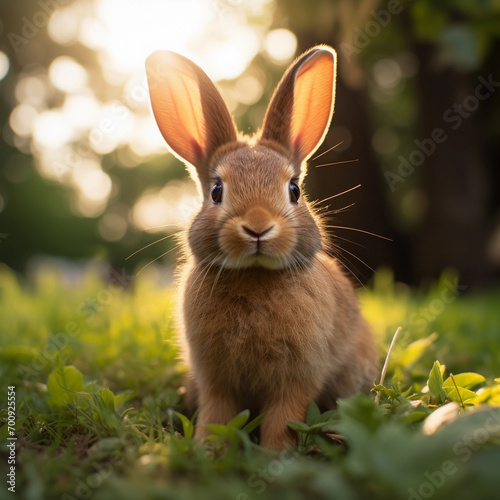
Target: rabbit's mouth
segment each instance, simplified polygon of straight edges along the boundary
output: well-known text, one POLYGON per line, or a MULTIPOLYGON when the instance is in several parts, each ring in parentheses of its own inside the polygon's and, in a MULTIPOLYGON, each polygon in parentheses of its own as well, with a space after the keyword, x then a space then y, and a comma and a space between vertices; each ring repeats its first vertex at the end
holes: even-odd
POLYGON ((230 256, 221 259, 221 266, 230 269, 245 269, 257 267, 260 268, 264 268, 272 270, 278 270, 283 269, 289 266, 288 259, 284 257, 272 256, 264 254, 260 252, 257 252, 251 255, 230 256))
POLYGON ((283 269, 289 267, 291 262, 290 249, 287 244, 280 238, 271 238, 268 240, 261 240, 257 238, 242 238, 237 242, 233 241, 229 249, 227 244, 223 246, 223 252, 225 255, 220 258, 220 266, 231 269, 242 269, 254 267, 259 267, 274 270, 283 269))
POLYGON ((292 254, 296 245, 296 235, 290 223, 281 217, 267 217, 258 222, 248 217, 236 217, 226 221, 219 235, 219 245, 222 252, 219 263, 223 267, 234 269, 239 269, 253 267, 261 267, 269 269, 283 269, 290 265, 292 254))

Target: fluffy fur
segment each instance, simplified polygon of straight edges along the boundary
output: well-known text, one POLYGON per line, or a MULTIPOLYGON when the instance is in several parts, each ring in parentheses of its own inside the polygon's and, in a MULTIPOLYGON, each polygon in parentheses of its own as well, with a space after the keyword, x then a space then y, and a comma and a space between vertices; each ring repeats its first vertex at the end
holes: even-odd
POLYGON ((261 133, 252 139, 238 135, 233 121, 218 91, 204 72, 188 59, 168 51, 157 52, 148 57, 147 68, 152 106, 159 128, 172 151, 187 163, 203 194, 203 206, 192 222, 187 235, 187 259, 180 269, 180 332, 185 341, 185 356, 190 378, 188 389, 193 403, 200 406, 196 435, 204 437, 207 423, 226 423, 240 411, 249 407, 254 414, 265 413, 261 428, 261 445, 279 450, 295 439, 286 422, 304 420, 309 405, 314 399, 322 409, 335 408, 337 398, 370 388, 377 371, 377 356, 370 330, 361 315, 353 287, 336 260, 326 254, 327 239, 320 222, 302 193, 296 202, 290 192, 290 182, 300 185, 305 173, 306 160, 319 146, 328 128, 333 111, 335 80, 335 52, 327 46, 318 46, 305 53, 291 65, 277 88, 268 108, 261 133), (222 185, 222 201, 214 203, 211 194, 214 185, 222 185))

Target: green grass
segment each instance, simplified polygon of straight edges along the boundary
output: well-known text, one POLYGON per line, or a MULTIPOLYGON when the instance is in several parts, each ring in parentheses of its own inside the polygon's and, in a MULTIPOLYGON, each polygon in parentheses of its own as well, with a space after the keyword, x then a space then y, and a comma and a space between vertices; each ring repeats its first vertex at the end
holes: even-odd
POLYGON ((341 400, 337 411, 321 414, 312 404, 306 423, 291 424, 299 433, 299 450, 278 454, 257 447, 254 426, 244 412, 226 426, 213 426, 209 444, 202 445, 192 437, 193 425, 183 414, 182 367, 177 363, 173 289, 162 286, 154 269, 135 278, 123 274, 103 280, 95 268, 69 280, 52 267, 42 268, 27 282, 22 282, 5 267, 0 267, 0 377, 1 383, 0 450, 0 498, 9 498, 6 479, 8 426, 7 395, 9 386, 16 386, 16 496, 28 499, 251 499, 402 499, 497 498, 500 485, 500 347, 499 291, 475 294, 456 288, 454 275, 446 273, 425 294, 394 282, 389 272, 381 270, 371 285, 359 293, 365 314, 372 324, 384 357, 397 326, 404 327, 393 352, 378 405, 374 393, 341 400))

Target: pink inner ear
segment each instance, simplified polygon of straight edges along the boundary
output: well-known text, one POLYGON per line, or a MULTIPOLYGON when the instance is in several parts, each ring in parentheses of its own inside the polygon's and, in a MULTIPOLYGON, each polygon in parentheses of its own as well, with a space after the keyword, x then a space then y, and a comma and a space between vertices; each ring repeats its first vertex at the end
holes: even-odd
POLYGON ((300 154, 301 153, 300 151, 301 143, 303 138, 303 134, 302 132, 298 132, 296 136, 294 138, 292 146, 292 150, 297 154, 297 153, 300 154))
POLYGON ((294 154, 302 161, 310 156, 320 145, 328 129, 333 110, 335 77, 335 57, 333 52, 329 50, 320 50, 315 53, 306 61, 302 65, 296 75, 294 93, 293 110, 291 124, 291 136, 294 154))
POLYGON ((201 159, 203 156, 204 152, 202 147, 195 139, 191 139, 190 144, 191 142, 191 149, 195 156, 199 159, 201 159))

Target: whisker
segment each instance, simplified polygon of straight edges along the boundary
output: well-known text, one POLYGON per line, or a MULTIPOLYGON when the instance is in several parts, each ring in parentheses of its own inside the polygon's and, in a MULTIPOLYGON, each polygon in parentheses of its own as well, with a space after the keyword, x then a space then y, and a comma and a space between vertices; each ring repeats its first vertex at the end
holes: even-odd
POLYGON ((173 251, 177 249, 177 247, 175 247, 157 257, 150 262, 144 266, 136 273, 136 277, 147 267, 166 255, 173 251))
POLYGON ((370 266, 360 258, 353 253, 348 250, 344 248, 339 246, 335 246, 335 248, 339 249, 341 252, 345 252, 347 253, 356 259, 373 272, 376 273, 376 271, 370 266))
POLYGON ((352 203, 350 204, 345 206, 341 208, 337 209, 330 210, 328 213, 328 215, 335 215, 339 213, 341 213, 351 208, 356 205, 356 203, 352 203))
POLYGON ((332 234, 327 232, 328 236, 334 240, 341 240, 353 245, 355 245, 365 249, 367 248, 366 245, 363 245, 357 242, 351 240, 344 237, 342 237, 336 234, 332 234))
POLYGON ((392 239, 364 230, 356 228, 345 227, 343 226, 329 225, 325 225, 325 227, 339 229, 349 230, 363 233, 389 241, 393 241, 392 239))
POLYGON ((176 233, 174 233, 161 238, 160 239, 148 244, 145 246, 129 255, 125 260, 127 260, 129 259, 138 253, 150 247, 151 246, 156 244, 169 238, 174 237, 176 233))
POLYGON ((167 227, 180 227, 180 224, 178 223, 170 223, 168 224, 158 225, 145 228, 146 231, 153 229, 155 229, 167 227))
POLYGON ((196 264, 195 269, 200 271, 199 276, 195 279, 191 285, 193 288, 201 276, 201 273, 205 272, 202 279, 195 296, 196 300, 202 287, 205 279, 210 270, 216 263, 218 259, 222 254, 222 251, 220 251, 215 255, 209 255, 196 264))
POLYGON ((337 197, 348 193, 362 186, 359 184, 355 186, 344 191, 318 201, 318 203, 322 203, 326 201, 337 197))
POLYGON ((355 278, 362 287, 365 288, 365 287, 363 284, 354 272, 348 267, 344 261, 337 256, 337 259, 345 269, 347 269, 351 275, 355 278))
MULTIPOLYGON (((220 250, 216 255, 209 258, 205 258, 202 262, 208 262, 208 264, 203 263, 202 267, 200 270, 200 276, 203 271, 203 266, 207 267, 204 273, 203 277, 198 287, 195 297, 195 302, 197 302, 201 290, 205 282, 205 280, 214 266, 218 263, 218 259, 224 254, 220 250)), ((202 323, 204 323, 205 319, 209 312, 208 309, 206 309, 202 319, 202 323)), ((210 298, 211 298, 212 293, 211 291, 210 298)))
POLYGON ((311 162, 322 156, 327 153, 341 145, 345 141, 340 141, 340 142, 333 146, 327 150, 321 153, 310 160, 311 162))
POLYGON ((360 160, 358 159, 352 159, 350 160, 346 160, 335 162, 317 165, 313 166, 316 168, 324 167, 329 166, 337 165, 342 164, 356 162, 360 160))

